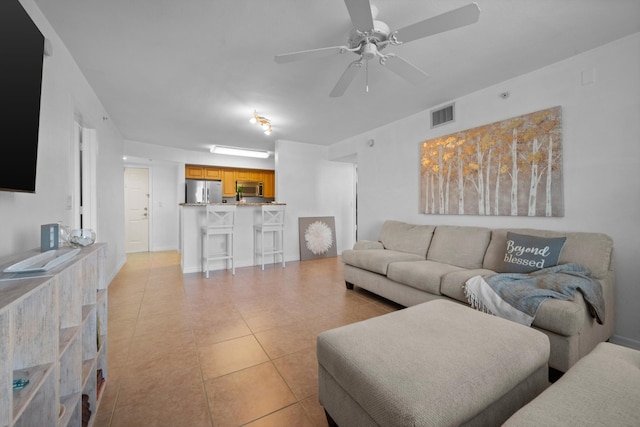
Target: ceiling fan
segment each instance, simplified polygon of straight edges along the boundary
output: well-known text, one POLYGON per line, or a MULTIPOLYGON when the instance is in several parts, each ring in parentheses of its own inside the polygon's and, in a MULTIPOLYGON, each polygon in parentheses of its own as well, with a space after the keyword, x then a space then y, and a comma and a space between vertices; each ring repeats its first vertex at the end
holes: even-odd
POLYGON ((354 27, 348 35, 347 45, 322 48, 275 55, 276 63, 281 64, 300 60, 325 57, 352 52, 360 57, 349 64, 330 94, 331 98, 342 96, 360 70, 364 66, 367 72, 367 84, 366 88, 368 92, 368 61, 377 57, 381 65, 385 66, 403 78, 414 84, 419 84, 429 77, 427 73, 394 53, 384 54, 380 52, 388 45, 398 45, 477 22, 479 18, 480 10, 477 4, 473 3, 418 22, 395 31, 391 31, 388 25, 381 21, 375 20, 377 9, 370 4, 369 0, 344 0, 352 23, 354 27))

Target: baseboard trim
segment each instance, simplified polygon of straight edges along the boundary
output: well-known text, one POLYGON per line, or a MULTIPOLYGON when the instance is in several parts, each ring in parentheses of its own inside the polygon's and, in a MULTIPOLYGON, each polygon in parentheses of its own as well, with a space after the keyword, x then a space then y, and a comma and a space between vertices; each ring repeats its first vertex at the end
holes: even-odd
POLYGON ((161 246, 157 247, 153 247, 153 248, 148 251, 150 252, 155 252, 174 251, 178 251, 177 247, 173 246, 161 246))

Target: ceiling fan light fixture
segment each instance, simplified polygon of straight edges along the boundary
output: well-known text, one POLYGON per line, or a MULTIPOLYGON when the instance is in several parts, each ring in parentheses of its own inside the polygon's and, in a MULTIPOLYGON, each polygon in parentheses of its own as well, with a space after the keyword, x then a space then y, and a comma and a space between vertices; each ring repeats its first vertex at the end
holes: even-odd
MULTIPOLYGON (((377 20, 378 10, 369 0, 344 0, 351 21, 353 26, 347 39, 347 44, 343 46, 334 46, 282 54, 274 56, 276 63, 281 64, 304 59, 321 58, 351 52, 360 58, 349 64, 328 96, 337 97, 342 96, 355 77, 359 69, 364 67, 367 72, 369 60, 379 57, 381 65, 413 84, 422 84, 428 76, 426 72, 397 55, 392 53, 385 55, 380 52, 390 45, 395 46, 472 24, 479 20, 480 10, 478 4, 474 2, 438 15, 431 17, 393 31, 386 23, 377 20)), ((368 91, 368 75, 365 89, 368 91)))
POLYGON ((221 146, 215 146, 211 147, 210 152, 216 154, 230 155, 265 159, 269 157, 270 153, 269 151, 245 149, 233 147, 221 146))
POLYGON ((362 55, 364 59, 369 60, 374 58, 379 54, 378 51, 377 46, 373 43, 364 43, 362 51, 362 55))
POLYGON ((251 124, 256 124, 260 125, 260 126, 266 135, 270 135, 272 131, 271 126, 271 121, 263 116, 259 116, 255 110, 254 113, 253 117, 249 120, 251 124))

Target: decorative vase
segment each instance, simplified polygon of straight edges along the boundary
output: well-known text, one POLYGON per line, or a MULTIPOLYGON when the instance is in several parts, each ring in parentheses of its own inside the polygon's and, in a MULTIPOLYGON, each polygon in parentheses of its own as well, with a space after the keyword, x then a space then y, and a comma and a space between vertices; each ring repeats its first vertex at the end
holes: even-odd
POLYGON ((68 238, 68 242, 71 246, 75 248, 87 246, 92 245, 96 240, 96 234, 94 230, 90 229, 74 229, 69 232, 68 238))

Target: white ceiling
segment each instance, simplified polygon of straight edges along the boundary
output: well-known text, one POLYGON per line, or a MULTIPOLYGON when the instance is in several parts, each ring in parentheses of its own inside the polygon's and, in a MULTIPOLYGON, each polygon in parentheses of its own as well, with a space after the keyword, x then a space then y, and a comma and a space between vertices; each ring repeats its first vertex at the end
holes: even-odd
MULTIPOLYGON (((329 93, 355 55, 350 53, 332 57, 278 65, 273 58, 278 54, 345 44, 352 27, 344 0, 34 0, 61 37, 125 139, 202 151, 214 144, 272 150, 276 139, 327 145, 607 43, 640 30, 640 0, 478 0, 481 11, 478 23, 384 50, 398 54, 431 75, 425 83, 415 87, 372 60, 369 69, 369 93, 365 92, 365 75, 362 71, 341 98, 329 98, 329 93), (247 121, 255 111, 273 121, 273 134, 267 137, 247 121)), ((379 11, 377 19, 386 22, 393 30, 470 3, 466 0, 371 0, 379 11)))

